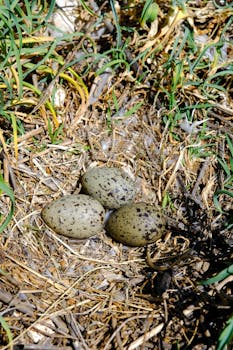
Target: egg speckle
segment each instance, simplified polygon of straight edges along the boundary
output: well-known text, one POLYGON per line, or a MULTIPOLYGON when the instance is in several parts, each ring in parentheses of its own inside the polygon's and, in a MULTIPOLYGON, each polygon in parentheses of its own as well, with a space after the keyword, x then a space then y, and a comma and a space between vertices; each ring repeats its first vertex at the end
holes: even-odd
POLYGON ((103 226, 105 214, 105 211, 101 204, 96 200, 87 195, 81 194, 76 195, 68 195, 61 198, 53 201, 43 208, 41 215, 46 224, 57 233, 61 234, 65 236, 74 238, 81 239, 87 238, 97 234, 103 230, 103 226))
POLYGON ((131 203, 135 197, 136 191, 134 183, 124 172, 117 168, 100 167, 92 168, 85 173, 82 178, 82 184, 84 192, 88 194, 100 202, 104 207, 114 209, 119 208, 124 205, 131 203))
POLYGON ((163 216, 160 209, 153 205, 148 204, 144 203, 134 203, 136 204, 127 205, 120 208, 111 213, 106 223, 105 227, 107 232, 113 239, 126 245, 133 246, 143 246, 156 241, 161 237, 164 231, 164 227, 165 225, 163 216))

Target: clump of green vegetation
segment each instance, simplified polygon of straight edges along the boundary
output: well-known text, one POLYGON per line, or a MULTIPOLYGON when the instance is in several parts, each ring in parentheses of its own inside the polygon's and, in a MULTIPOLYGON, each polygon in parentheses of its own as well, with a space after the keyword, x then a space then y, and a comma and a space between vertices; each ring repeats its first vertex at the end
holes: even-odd
POLYGON ((55 6, 55 0, 53 0, 49 3, 45 2, 33 2, 25 1, 23 5, 19 1, 15 1, 11 4, 7 1, 2 2, 0 16, 0 26, 1 30, 0 47, 1 54, 0 59, 0 102, 1 108, 0 115, 7 120, 12 121, 12 115, 16 122, 16 131, 20 136, 24 133, 18 116, 29 112, 33 115, 45 106, 47 115, 47 126, 51 117, 53 124, 53 134, 60 134, 56 130, 59 126, 60 122, 58 119, 56 108, 50 98, 55 90, 55 84, 58 78, 62 79, 66 82, 70 83, 79 94, 83 104, 87 98, 87 90, 81 78, 67 64, 71 62, 65 62, 62 56, 57 53, 56 49, 59 44, 68 40, 72 41, 75 37, 79 37, 83 34, 77 32, 70 34, 62 34, 57 37, 52 36, 47 33, 47 29, 54 30, 50 22, 55 6), (37 82, 32 80, 37 76, 37 82))

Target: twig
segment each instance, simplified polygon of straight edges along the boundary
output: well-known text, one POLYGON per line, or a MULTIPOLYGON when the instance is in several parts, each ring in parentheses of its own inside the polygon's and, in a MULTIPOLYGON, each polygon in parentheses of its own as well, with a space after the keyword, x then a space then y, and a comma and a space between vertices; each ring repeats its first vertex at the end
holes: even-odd
POLYGON ((146 341, 160 333, 164 326, 164 323, 162 323, 160 324, 142 336, 140 337, 136 340, 132 342, 128 348, 128 350, 132 350, 136 349, 146 341))

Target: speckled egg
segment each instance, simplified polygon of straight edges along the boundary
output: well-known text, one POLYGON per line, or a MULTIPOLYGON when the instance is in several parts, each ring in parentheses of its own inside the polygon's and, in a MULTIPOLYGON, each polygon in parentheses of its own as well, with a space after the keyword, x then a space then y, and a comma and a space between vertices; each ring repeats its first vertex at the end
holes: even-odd
POLYGON ((75 195, 68 195, 61 198, 53 201, 49 204, 43 208, 41 215, 46 224, 57 233, 69 237, 80 239, 84 239, 92 236, 97 234, 102 231, 103 227, 104 219, 105 215, 105 211, 101 204, 96 200, 87 195, 81 194, 75 195))
POLYGON ((83 175, 82 180, 82 184, 84 192, 90 195, 94 198, 98 200, 104 207, 112 209, 120 208, 122 206, 128 204, 132 202, 134 198, 136 193, 136 189, 133 181, 121 170, 117 168, 100 167, 94 167, 89 170, 83 175))
POLYGON ((160 209, 153 205, 148 204, 144 203, 137 203, 125 206, 124 206, 116 210, 110 214, 105 226, 107 232, 113 239, 126 245, 133 246, 143 246, 156 241, 161 237, 164 231, 164 219, 160 209))

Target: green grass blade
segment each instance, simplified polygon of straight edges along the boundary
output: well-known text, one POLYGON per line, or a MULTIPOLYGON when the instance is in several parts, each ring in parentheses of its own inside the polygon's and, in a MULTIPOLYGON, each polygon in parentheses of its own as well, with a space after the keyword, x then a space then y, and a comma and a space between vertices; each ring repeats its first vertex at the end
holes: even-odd
POLYGON ((103 73, 108 68, 113 66, 118 65, 122 63, 126 66, 127 69, 129 69, 129 63, 122 59, 116 59, 109 62, 102 67, 97 71, 96 70, 96 75, 99 75, 103 73))
POLYGON ((8 225, 13 215, 14 211, 14 205, 15 201, 14 194, 11 188, 5 183, 3 179, 0 178, 0 190, 7 195, 10 199, 11 203, 9 212, 7 216, 3 222, 1 223, 0 228, 0 232, 1 234, 8 225))
POLYGON ((140 19, 140 23, 143 28, 144 28, 147 22, 151 23, 152 22, 157 18, 159 10, 159 7, 157 3, 153 0, 146 0, 146 2, 143 8, 142 13, 140 19))
POLYGON ((214 45, 212 44, 207 44, 203 50, 201 51, 199 55, 194 62, 190 67, 190 72, 193 73, 194 73, 194 71, 196 68, 197 66, 198 68, 199 64, 204 56, 205 56, 206 51, 212 47, 214 45))
POLYGON ((127 111, 124 113, 123 118, 126 117, 128 117, 134 114, 144 103, 143 101, 137 103, 127 111))
POLYGON ((222 167, 228 177, 230 177, 231 173, 229 168, 228 165, 225 160, 218 157, 218 161, 222 167))
MULTIPOLYGON (((9 343, 11 343, 13 341, 13 337, 10 329, 7 323, 4 318, 0 315, 0 323, 2 327, 5 331, 7 335, 9 343)), ((9 349, 12 350, 13 348, 13 344, 12 346, 11 344, 9 349)))
POLYGON ((87 10, 91 15, 95 15, 96 17, 96 15, 86 4, 84 0, 80 0, 81 4, 85 10, 87 10))
POLYGON ((226 346, 230 343, 233 338, 233 316, 231 316, 226 323, 226 327, 224 329, 221 333, 219 337, 218 342, 216 349, 217 350, 222 350, 226 349, 226 346))
POLYGON ((51 2, 50 0, 50 4, 49 7, 48 12, 45 18, 45 21, 49 21, 48 20, 51 16, 52 15, 56 4, 56 0, 52 0, 51 2))
POLYGON ((233 264, 227 268, 223 270, 215 276, 211 278, 204 281, 200 282, 201 285, 209 285, 223 280, 233 274, 233 264))
MULTIPOLYGON (((32 68, 27 70, 23 75, 23 80, 25 80, 25 79, 28 75, 34 71, 36 71, 40 66, 44 64, 49 57, 50 57, 54 50, 57 44, 57 41, 55 40, 50 47, 49 49, 47 46, 46 54, 43 55, 42 58, 38 63, 32 66, 32 68)), ((42 54, 44 53, 44 49, 42 53, 42 54)), ((38 51, 38 55, 39 57, 39 53, 38 51)), ((42 48, 42 47, 40 48, 41 50, 42 48)), ((39 49, 37 50, 41 51, 39 49)))
POLYGON ((232 157, 233 159, 233 144, 229 136, 227 135, 226 134, 226 138, 229 149, 232 157))
POLYGON ((119 22, 118 16, 115 8, 114 0, 110 0, 111 10, 112 8, 113 16, 117 32, 117 48, 120 48, 122 44, 121 32, 121 28, 119 22))
POLYGON ((231 192, 227 190, 226 190, 222 189, 224 190, 219 190, 215 192, 213 199, 216 209, 220 212, 223 213, 221 206, 218 200, 218 196, 222 194, 224 194, 229 196, 233 198, 233 192, 231 192))

